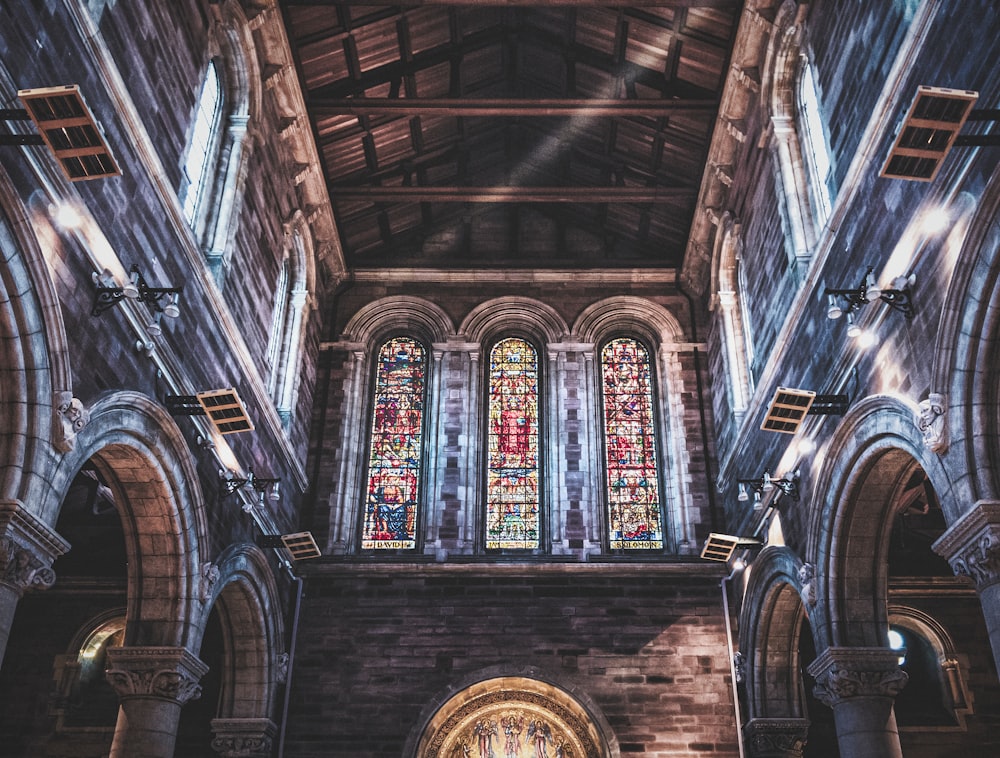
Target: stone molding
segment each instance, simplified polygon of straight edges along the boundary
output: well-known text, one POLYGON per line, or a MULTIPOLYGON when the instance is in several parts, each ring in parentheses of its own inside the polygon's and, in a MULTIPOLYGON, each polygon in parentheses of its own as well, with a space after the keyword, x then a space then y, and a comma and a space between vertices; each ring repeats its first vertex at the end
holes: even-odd
POLYGON ((211 721, 212 738, 211 748, 225 758, 249 758, 259 756, 271 756, 273 739, 277 731, 277 726, 268 718, 218 718, 211 721))
POLYGON ((833 707, 849 699, 865 697, 894 698, 904 687, 909 678, 898 666, 898 652, 885 648, 847 648, 829 647, 808 666, 808 672, 817 680, 813 695, 824 704, 833 707))
POLYGON ((12 588, 19 596, 26 591, 34 589, 46 589, 54 584, 56 576, 50 565, 56 558, 69 550, 70 545, 46 524, 17 501, 0 501, 0 582, 12 588))
POLYGON ((974 507, 953 524, 932 546, 935 551, 949 561, 955 574, 972 578, 979 590, 1000 582, 1000 501, 978 501, 974 507))
POLYGON ((122 700, 133 698, 153 698, 171 701, 181 705, 201 696, 201 687, 198 683, 209 667, 183 647, 112 647, 107 650, 108 666, 105 677, 122 700))
POLYGON ((756 718, 750 720, 743 728, 744 743, 751 758, 801 758, 808 734, 809 720, 800 718, 756 718))

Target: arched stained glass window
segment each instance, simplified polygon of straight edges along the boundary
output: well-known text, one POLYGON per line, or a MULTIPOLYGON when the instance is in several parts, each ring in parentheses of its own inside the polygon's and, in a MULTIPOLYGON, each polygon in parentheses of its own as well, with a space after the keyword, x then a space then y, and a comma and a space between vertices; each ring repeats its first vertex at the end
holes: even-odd
POLYGON ((601 356, 603 412, 606 462, 610 549, 662 549, 664 540, 658 477, 650 361, 647 349, 635 339, 619 338, 611 341, 603 348, 601 356))
POLYGON ((538 353, 527 341, 517 338, 506 338, 495 344, 490 353, 488 392, 488 459, 486 513, 486 549, 534 549, 540 546, 538 353))
POLYGON ((425 348, 413 339, 398 337, 386 341, 379 350, 375 381, 374 406, 370 441, 366 505, 362 535, 362 549, 410 549, 415 547, 418 518, 422 436, 426 371, 425 348))

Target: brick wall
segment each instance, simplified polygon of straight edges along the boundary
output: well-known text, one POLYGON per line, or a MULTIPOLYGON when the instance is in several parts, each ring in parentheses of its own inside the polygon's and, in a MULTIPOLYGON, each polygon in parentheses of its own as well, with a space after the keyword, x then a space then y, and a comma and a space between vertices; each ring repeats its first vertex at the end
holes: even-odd
POLYGON ((462 566, 373 566, 331 567, 307 580, 294 672, 287 756, 306 757, 398 758, 426 708, 447 694, 453 684, 486 669, 535 667, 559 683, 590 698, 610 724, 623 755, 670 756, 736 756, 735 726, 719 579, 702 568, 594 566, 462 566))

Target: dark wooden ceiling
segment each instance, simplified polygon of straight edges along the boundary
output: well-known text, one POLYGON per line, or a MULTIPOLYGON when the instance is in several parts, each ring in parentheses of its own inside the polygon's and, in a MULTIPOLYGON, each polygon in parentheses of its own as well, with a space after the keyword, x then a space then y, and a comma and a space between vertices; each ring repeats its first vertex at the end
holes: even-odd
POLYGON ((585 0, 532 3, 504 0, 441 2, 424 0, 408 6, 314 0, 282 0, 283 11, 349 269, 402 266, 446 268, 517 267, 546 268, 681 267, 741 5, 740 0, 685 0, 594 4, 585 0))

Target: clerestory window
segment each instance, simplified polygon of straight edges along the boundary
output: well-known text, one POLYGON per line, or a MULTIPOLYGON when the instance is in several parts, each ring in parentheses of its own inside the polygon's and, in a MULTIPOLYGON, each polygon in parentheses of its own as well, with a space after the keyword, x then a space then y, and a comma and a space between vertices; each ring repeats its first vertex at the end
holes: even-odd
POLYGON ((374 378, 374 406, 371 423, 368 456, 366 499, 363 515, 361 547, 365 550, 408 550, 417 547, 419 518, 426 377, 426 350, 419 341, 406 337, 394 337, 383 343, 379 349, 374 378))
POLYGON ((222 92, 219 74, 215 61, 210 61, 198 99, 186 159, 184 163, 181 191, 183 213, 189 225, 195 228, 210 186, 215 163, 222 112, 222 92))
POLYGON ((498 341, 490 350, 488 386, 488 411, 485 543, 487 549, 538 549, 541 544, 541 519, 539 449, 539 375, 538 354, 532 344, 522 338, 510 337, 498 341))
POLYGON ((638 340, 624 337, 610 340, 601 351, 601 388, 609 544, 610 550, 662 549, 664 545, 663 515, 660 494, 650 353, 638 340))

